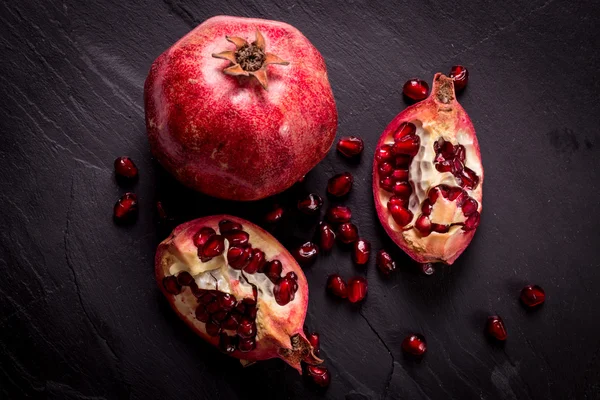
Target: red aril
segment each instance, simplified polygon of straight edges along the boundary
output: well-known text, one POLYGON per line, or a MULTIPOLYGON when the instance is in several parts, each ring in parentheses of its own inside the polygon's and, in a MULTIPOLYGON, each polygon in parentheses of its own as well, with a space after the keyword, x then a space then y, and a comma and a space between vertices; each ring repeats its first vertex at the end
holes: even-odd
POLYGON ((310 333, 306 333, 306 336, 313 348, 313 351, 318 357, 320 353, 320 337, 318 333, 314 332, 310 333))
POLYGON ((431 94, 427 99, 409 107, 398 115, 384 131, 376 148, 373 169, 373 192, 377 213, 382 225, 392 240, 417 262, 422 264, 441 262, 451 265, 470 243, 480 222, 482 203, 483 170, 478 142, 472 125, 465 111, 456 100, 453 79, 436 73, 431 94), (388 165, 394 165, 394 170, 390 174, 388 165))
POLYGON ((410 99, 414 101, 420 101, 426 99, 429 91, 429 87, 427 83, 423 80, 421 80, 416 78, 412 78, 405 83, 403 87, 403 94, 410 99))
POLYGON ((314 262, 318 254, 319 250, 316 244, 310 242, 306 242, 300 246, 292 253, 295 259, 301 264, 306 265, 314 262))
POLYGON ((368 286, 366 278, 360 277, 354 277, 349 280, 347 284, 348 298, 349 302, 356 303, 362 301, 365 297, 367 293, 368 286))
POLYGON ((275 224, 277 223, 283 218, 284 214, 284 208, 277 204, 275 204, 270 211, 267 212, 264 219, 267 224, 275 224))
POLYGON ((322 366, 313 365, 309 365, 307 368, 307 375, 310 380, 316 385, 324 388, 329 386, 331 379, 330 374, 327 368, 322 366))
POLYGON ((194 245, 199 248, 203 246, 210 237, 216 234, 215 230, 209 227, 202 227, 199 231, 194 234, 193 239, 194 245))
POLYGON ((129 179, 133 180, 138 177, 138 169, 137 167, 131 158, 123 156, 124 157, 118 157, 114 162, 114 167, 117 177, 129 179))
POLYGON ((314 193, 310 193, 304 198, 299 201, 297 206, 299 211, 307 215, 314 215, 318 213, 323 204, 323 199, 319 195, 314 193))
POLYGON ((460 65, 452 66, 449 77, 454 79, 454 87, 456 91, 461 91, 467 86, 469 75, 468 71, 465 67, 460 65))
POLYGON ((247 221, 231 216, 212 216, 191 221, 179 226, 159 245, 156 255, 155 273, 159 286, 177 314, 200 336, 229 355, 252 362, 277 357, 282 359, 301 372, 301 361, 311 364, 323 362, 314 353, 311 345, 302 330, 308 302, 308 287, 306 279, 301 269, 289 252, 271 235, 247 221), (246 232, 249 238, 248 242, 240 247, 231 245, 226 236, 246 232), (199 249, 195 239, 197 232, 213 232, 199 249), (204 261, 198 257, 198 253, 205 257, 204 261))
POLYGON ((395 261, 394 261, 389 253, 382 248, 376 255, 376 265, 380 271, 382 273, 387 276, 396 269, 395 261))
POLYGON ((426 353, 427 347, 426 342, 424 336, 417 334, 411 334, 404 339, 402 343, 402 348, 404 352, 413 356, 422 356, 426 353))
POLYGON ((350 208, 346 206, 336 205, 338 206, 333 206, 328 209, 326 213, 326 216, 329 222, 336 224, 349 222, 351 218, 352 214, 350 208))
POLYGON ((363 140, 357 137, 353 136, 345 136, 347 137, 342 137, 339 141, 337 145, 337 150, 346 157, 351 158, 359 155, 362 153, 364 146, 363 140))
POLYGON ((354 243, 358 238, 358 228, 354 224, 350 223, 342 223, 338 228, 336 236, 342 243, 347 244, 354 243))
POLYGON ((523 304, 528 307, 532 308, 542 304, 545 300, 545 292, 540 286, 536 285, 526 285, 522 290, 520 295, 520 299, 523 304))
POLYGON ((334 295, 341 298, 345 298, 348 296, 347 285, 343 278, 338 274, 333 274, 328 277, 327 286, 328 291, 334 295))
POLYGON ((363 265, 367 264, 370 256, 371 250, 371 246, 370 242, 364 239, 358 239, 353 246, 353 250, 352 257, 355 264, 359 265, 363 265))
POLYGON ((319 227, 319 245, 322 251, 329 251, 333 248, 335 241, 336 236, 333 229, 329 223, 322 221, 319 227))
POLYGON ((488 317, 485 330, 488 335, 493 338, 499 341, 505 341, 507 337, 507 332, 505 328, 503 320, 500 316, 495 315, 488 317))
POLYGON ((144 94, 146 122, 151 149, 160 163, 182 183, 198 191, 220 198, 245 201, 261 199, 289 188, 318 163, 324 157, 334 141, 337 124, 337 112, 324 61, 317 49, 295 28, 283 22, 227 16, 218 16, 209 19, 187 34, 154 61, 145 83, 144 94))
POLYGON ((133 222, 137 218, 138 212, 138 205, 137 196, 133 193, 129 192, 122 195, 116 203, 113 210, 113 216, 115 220, 120 223, 126 223, 133 222))
POLYGON ((339 197, 346 195, 352 189, 353 178, 351 174, 347 172, 345 172, 336 175, 329 179, 328 183, 327 188, 328 193, 334 196, 339 197))

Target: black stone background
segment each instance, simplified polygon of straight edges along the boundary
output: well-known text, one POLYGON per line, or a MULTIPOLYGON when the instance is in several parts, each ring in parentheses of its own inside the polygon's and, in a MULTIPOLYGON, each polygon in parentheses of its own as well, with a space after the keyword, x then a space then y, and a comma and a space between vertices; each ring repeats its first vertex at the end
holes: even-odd
MULTIPOLYGON (((0 3, 0 205, 0 295, 0 390, 2 398, 99 399, 516 399, 600 399, 599 247, 599 66, 598 3, 591 1, 352 1, 100 1, 27 1, 0 3), (324 394, 307 387, 295 371, 275 359, 246 369, 201 341, 178 320, 158 290, 152 275, 154 248, 167 232, 157 225, 154 204, 160 198, 179 222, 203 215, 228 212, 257 222, 275 199, 292 209, 298 195, 312 190, 324 195, 327 178, 338 172, 350 170, 356 178, 348 203, 362 236, 372 241, 374 249, 393 247, 374 214, 371 190, 371 164, 375 143, 387 123, 406 106, 401 94, 402 83, 415 75, 430 81, 436 71, 446 72, 457 62, 471 69, 470 85, 459 98, 476 126, 486 173, 483 220, 471 246, 451 268, 442 268, 428 278, 398 250, 394 252, 400 269, 389 279, 382 279, 371 260, 365 272, 353 266, 348 253, 338 248, 305 271, 311 288, 307 327, 321 333, 323 351, 333 382, 324 394), (170 45, 208 17, 220 14, 261 17, 285 21, 299 28, 325 56, 339 112, 338 136, 359 135, 367 144, 360 163, 350 163, 332 150, 301 185, 276 198, 250 204, 217 201, 184 189, 158 167, 149 154, 143 117, 142 86, 151 62, 170 45), (131 155, 142 172, 133 188, 142 203, 138 222, 130 227, 115 227, 111 218, 113 203, 127 189, 115 183, 112 161, 119 155, 131 155), (369 296, 359 308, 330 299, 324 289, 327 274, 338 271, 347 277, 364 274, 369 278, 369 296), (420 364, 403 358, 400 346, 403 337, 414 330, 427 336, 429 351, 420 364), (504 347, 489 344, 482 333, 486 315, 497 312, 504 318, 510 336, 504 347), (529 313, 518 302, 519 290, 529 282, 546 288, 546 305, 529 313)), ((310 238, 316 222, 299 224, 294 211, 277 235, 288 248, 310 238)))

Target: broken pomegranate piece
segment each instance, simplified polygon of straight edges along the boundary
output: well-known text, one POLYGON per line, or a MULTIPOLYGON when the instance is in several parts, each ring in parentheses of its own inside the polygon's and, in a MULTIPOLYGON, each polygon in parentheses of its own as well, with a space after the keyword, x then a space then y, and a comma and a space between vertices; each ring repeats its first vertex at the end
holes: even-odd
POLYGON ((404 110, 387 126, 376 148, 373 166, 373 193, 378 216, 387 233, 398 246, 420 264, 442 262, 451 265, 470 243, 481 219, 483 171, 478 141, 471 123, 465 111, 456 100, 454 90, 456 80, 436 73, 431 94, 428 98, 404 110))
POLYGON ((308 302, 308 288, 306 279, 301 269, 289 252, 271 235, 249 222, 230 216, 215 216, 194 220, 177 227, 168 238, 159 245, 156 256, 156 278, 162 291, 178 315, 199 335, 225 353, 250 362, 279 357, 301 372, 301 362, 316 364, 323 362, 316 355, 310 342, 305 336, 302 329, 308 302))

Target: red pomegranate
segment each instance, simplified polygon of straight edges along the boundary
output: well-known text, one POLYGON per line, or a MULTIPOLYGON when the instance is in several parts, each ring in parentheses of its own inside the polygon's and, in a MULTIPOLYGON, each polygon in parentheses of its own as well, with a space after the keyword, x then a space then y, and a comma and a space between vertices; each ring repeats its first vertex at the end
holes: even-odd
POLYGON ((337 112, 324 61, 317 49, 295 28, 282 22, 226 16, 217 16, 209 19, 182 38, 154 61, 145 83, 144 94, 147 130, 152 151, 162 165, 184 184, 194 189, 218 198, 247 201, 260 199, 283 191, 299 180, 323 158, 333 143, 337 126, 337 112))
POLYGON ((292 256, 274 237, 250 222, 232 216, 220 215, 197 219, 178 226, 158 247, 155 260, 155 274, 158 285, 177 314, 201 337, 231 356, 250 362, 279 357, 301 373, 301 361, 309 364, 318 364, 322 362, 313 352, 313 347, 302 331, 308 304, 308 285, 304 274, 292 256), (249 239, 239 241, 240 236, 249 239))
POLYGON ((482 187, 484 175, 478 141, 472 124, 467 114, 456 100, 453 84, 453 79, 438 73, 434 78, 432 92, 428 98, 408 108, 396 116, 383 133, 377 146, 373 168, 373 191, 378 216, 385 230, 398 246, 419 263, 439 262, 452 264, 470 243, 479 224, 482 207, 482 187))

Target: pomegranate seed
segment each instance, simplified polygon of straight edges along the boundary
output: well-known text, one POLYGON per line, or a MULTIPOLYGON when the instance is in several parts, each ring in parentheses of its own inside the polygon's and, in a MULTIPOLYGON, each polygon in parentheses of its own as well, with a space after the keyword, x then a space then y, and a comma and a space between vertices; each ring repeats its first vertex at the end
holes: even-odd
POLYGON ((394 141, 398 141, 404 137, 410 135, 414 135, 416 132, 416 127, 413 123, 409 122, 402 122, 396 131, 393 135, 394 141))
POLYGON ((495 315, 488 317, 486 325, 486 333, 491 337, 497 340, 502 341, 506 340, 507 336, 507 332, 504 325, 503 321, 500 316, 495 315))
POLYGON ((392 154, 392 146, 390 145, 382 145, 376 152, 376 153, 375 157, 378 164, 391 161, 393 157, 392 154))
POLYGON ((222 352, 227 353, 233 353, 236 349, 236 344, 237 340, 235 337, 231 337, 229 336, 225 333, 221 333, 219 339, 219 348, 222 352))
POLYGON ((241 270, 247 266, 249 262, 252 255, 252 249, 249 247, 233 247, 233 246, 228 249, 227 256, 227 260, 230 267, 237 270, 241 270))
POLYGON ((366 278, 360 277, 354 277, 349 280, 347 285, 348 291, 348 298, 350 302, 355 303, 362 301, 366 297, 368 287, 366 278))
POLYGON ((228 314, 228 312, 224 310, 220 310, 222 311, 217 311, 217 312, 211 315, 211 320, 216 323, 220 325, 221 325, 221 322, 225 320, 227 318, 228 314))
POLYGON ((379 185, 380 183, 380 188, 389 192, 393 192, 394 180, 389 176, 380 180, 379 185))
POLYGON ((447 233, 449 230, 450 229, 450 225, 444 225, 435 223, 431 223, 431 228, 434 232, 441 233, 447 233))
POLYGON ((402 197, 409 197, 412 192, 412 188, 408 182, 399 181, 395 181, 392 187, 392 192, 396 195, 402 197))
POLYGON ((335 239, 335 235, 334 231, 331 226, 327 222, 321 221, 319 229, 319 244, 322 251, 330 251, 333 247, 335 239))
POLYGON ((269 224, 275 224, 279 222, 283 217, 284 213, 284 209, 280 206, 276 204, 273 207, 265 216, 265 222, 269 224))
POLYGON ((255 320, 257 315, 257 309, 256 305, 247 305, 245 315, 249 318, 253 320, 255 320))
POLYGON ((314 262, 318 254, 318 248, 315 243, 310 242, 306 242, 297 248, 293 253, 294 258, 301 264, 305 265, 314 262))
POLYGON ((329 292, 338 297, 342 298, 346 298, 348 294, 347 290, 347 286, 345 282, 339 274, 333 274, 328 277, 327 288, 329 292))
POLYGON ((118 157, 114 162, 114 166, 115 172, 118 177, 129 179, 134 179, 138 177, 138 169, 134 162, 128 157, 124 156, 122 157, 118 157))
POLYGON ((452 172, 452 161, 443 161, 440 163, 436 163, 435 166, 438 172, 452 172))
POLYGON ((478 227, 480 220, 480 216, 479 212, 475 212, 468 217, 463 226, 463 229, 467 231, 475 229, 478 227))
POLYGON ((410 223, 413 218, 413 213, 408 209, 403 207, 396 204, 388 204, 388 209, 394 220, 397 224, 403 227, 410 223))
POLYGON ((205 329, 208 335, 211 336, 215 337, 219 335, 221 333, 221 329, 219 325, 218 325, 213 322, 207 322, 205 325, 205 329))
POLYGON ((307 375, 310 380, 316 385, 324 388, 330 386, 331 377, 329 372, 326 367, 313 365, 307 365, 307 375))
POLYGON ((418 153, 420 145, 420 138, 416 135, 409 135, 401 138, 395 142, 392 148, 392 153, 395 155, 405 155, 414 156, 418 153))
POLYGON ((285 277, 290 279, 297 280, 298 278, 296 273, 292 271, 288 272, 285 276, 285 277))
POLYGON ((426 215, 430 215, 432 211, 433 207, 433 204, 428 200, 430 199, 425 199, 422 204, 421 209, 423 214, 426 215))
POLYGON ((428 276, 432 275, 435 271, 433 264, 434 263, 425 263, 420 265, 423 273, 428 276))
POLYGON ((219 298, 219 303, 221 308, 224 310, 228 311, 234 308, 234 307, 237 303, 236 297, 232 295, 227 293, 223 293, 219 298))
POLYGON ((275 285, 273 291, 274 297, 276 301, 279 305, 283 306, 287 304, 294 299, 294 290, 293 290, 295 282, 291 279, 283 277, 279 279, 275 285))
POLYGON ((248 352, 254 350, 256 343, 254 339, 252 338, 249 338, 245 339, 240 339, 238 343, 238 349, 242 352, 248 352))
POLYGON ((164 278, 163 279, 163 286, 168 293, 175 295, 180 294, 182 289, 176 277, 171 275, 164 278))
POLYGON ((206 305, 210 303, 214 300, 216 296, 214 292, 211 291, 204 294, 199 298, 199 302, 206 305))
POLYGON ((349 207, 345 206, 338 205, 329 208, 326 213, 327 219, 332 223, 345 223, 350 221, 352 213, 349 207))
POLYGON ((408 198, 403 198, 395 195, 391 197, 390 198, 388 202, 388 206, 395 205, 402 206, 400 207, 408 208, 408 198))
POLYGON ((265 264, 266 263, 265 254, 264 252, 258 249, 253 249, 251 257, 249 263, 243 268, 244 272, 249 274, 253 274, 257 272, 257 271, 261 271, 265 264))
POLYGON ((218 299, 213 299, 211 302, 206 305, 206 308, 207 312, 211 314, 211 315, 217 313, 220 309, 220 305, 218 299))
POLYGON ((419 101, 424 100, 427 96, 429 91, 429 87, 426 81, 415 78, 409 80, 404 84, 403 89, 403 94, 410 99, 415 101, 419 101))
POLYGON ((378 165, 378 169, 379 175, 382 178, 389 176, 394 172, 394 167, 388 162, 383 162, 378 165))
POLYGON ((426 353, 427 347, 426 342, 424 336, 419 334, 411 334, 406 337, 403 341, 401 346, 404 352, 413 356, 422 356, 426 353))
POLYGON ((314 354, 318 356, 320 352, 320 337, 318 333, 314 332, 306 334, 306 336, 313 349, 314 354))
POLYGON ((298 209, 305 214, 309 215, 313 215, 317 213, 322 206, 323 202, 322 198, 318 194, 312 193, 305 198, 301 199, 298 203, 298 209))
POLYGON ((200 321, 206 323, 210 318, 210 314, 206 311, 206 307, 201 304, 196 308, 195 313, 195 317, 200 321))
POLYGON ((114 206, 113 215, 117 222, 132 222, 137 217, 138 211, 138 204, 137 197, 133 192, 129 192, 121 196, 114 206))
POLYGON ((339 141, 337 145, 337 150, 345 156, 349 158, 359 155, 363 151, 364 147, 363 140, 357 137, 353 136, 345 136, 347 137, 342 137, 339 141))
POLYGON ((352 188, 353 178, 351 174, 347 172, 345 172, 336 175, 329 179, 328 183, 327 188, 328 193, 334 196, 339 197, 346 195, 352 188))
POLYGON ((223 234, 231 232, 237 230, 242 230, 242 225, 239 223, 224 219, 219 222, 219 229, 221 234, 223 234))
POLYGON ((203 246, 210 237, 216 234, 215 230, 213 228, 207 227, 202 227, 193 237, 193 242, 195 246, 199 248, 203 246))
POLYGON ((353 252, 352 256, 355 263, 359 265, 363 265, 367 263, 369 259, 371 251, 371 243, 364 239, 358 239, 354 244, 353 252))
POLYGON ((528 285, 523 288, 520 295, 520 299, 523 304, 531 308, 539 305, 545 302, 545 292, 540 286, 536 285, 528 285))
POLYGON ((214 235, 209 237, 203 247, 199 250, 199 254, 202 262, 206 262, 213 258, 222 254, 224 250, 225 246, 224 241, 224 237, 220 235, 214 235))
POLYGON ((267 262, 262 271, 273 283, 277 282, 279 280, 282 270, 282 263, 278 260, 272 260, 274 261, 267 262))
POLYGON ((408 170, 400 169, 394 169, 391 175, 392 179, 399 181, 407 181, 409 176, 409 172, 408 170))
POLYGON ((249 235, 247 232, 240 230, 235 230, 237 231, 233 231, 226 233, 223 235, 228 241, 231 246, 242 246, 246 245, 249 241, 249 235))
POLYGON ((468 217, 470 215, 477 211, 478 207, 478 205, 477 201, 470 197, 464 201, 462 205, 462 210, 464 215, 468 217))
POLYGON ((241 320, 241 316, 239 314, 235 313, 231 313, 221 324, 221 328, 228 330, 233 330, 237 331, 237 329, 239 325, 239 321, 241 320))
POLYGON ((452 66, 449 77, 454 78, 454 87, 456 91, 460 91, 464 89, 468 83, 468 79, 469 75, 468 71, 465 67, 460 65, 452 66))
POLYGON ((169 219, 170 219, 169 215, 166 210, 163 203, 161 201, 157 201, 156 204, 156 210, 158 217, 159 221, 163 222, 169 219))
POLYGON ((377 253, 376 258, 376 265, 380 271, 386 276, 393 272, 396 268, 395 262, 392 258, 390 254, 386 251, 382 249, 377 253))
MULTIPOLYGON (((448 200, 457 202, 457 207, 458 205, 462 206, 462 205, 466 199, 467 198, 462 198, 466 196, 468 197, 468 194, 462 189, 458 187, 451 187, 448 193, 448 200)), ((476 201, 475 204, 477 204, 476 201)))
POLYGON ((194 279, 190 273, 186 271, 181 271, 177 276, 177 282, 182 286, 190 286, 194 281, 194 279))
POLYGON ((479 182, 479 178, 474 171, 466 167, 465 167, 463 171, 461 172, 463 173, 462 178, 464 187, 471 190, 475 188, 479 182))
POLYGON ((412 159, 413 158, 409 155, 397 155, 394 160, 394 164, 395 168, 406 169, 409 167, 412 159))
POLYGON ((347 244, 354 243, 358 238, 358 229, 354 224, 350 223, 342 223, 338 228, 337 237, 342 243, 347 244))
POLYGON ((254 322, 248 319, 244 318, 240 322, 238 326, 237 333, 240 337, 245 338, 250 338, 256 335, 256 326, 254 322))

